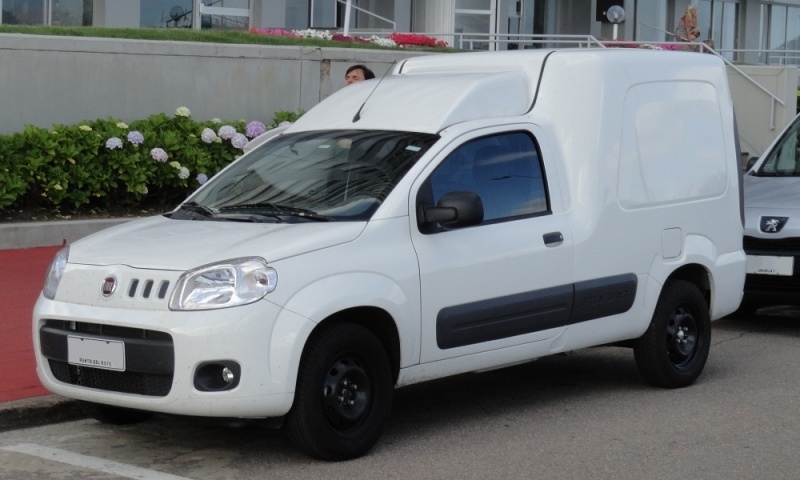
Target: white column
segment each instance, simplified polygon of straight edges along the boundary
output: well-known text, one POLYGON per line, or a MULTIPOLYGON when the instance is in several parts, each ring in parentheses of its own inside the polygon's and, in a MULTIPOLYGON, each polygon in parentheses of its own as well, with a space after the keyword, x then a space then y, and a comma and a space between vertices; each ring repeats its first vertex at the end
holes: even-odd
POLYGON ((452 45, 454 41, 453 35, 455 27, 455 0, 414 0, 413 6, 414 10, 414 16, 412 20, 412 31, 423 33, 435 33, 436 38, 447 42, 452 45))

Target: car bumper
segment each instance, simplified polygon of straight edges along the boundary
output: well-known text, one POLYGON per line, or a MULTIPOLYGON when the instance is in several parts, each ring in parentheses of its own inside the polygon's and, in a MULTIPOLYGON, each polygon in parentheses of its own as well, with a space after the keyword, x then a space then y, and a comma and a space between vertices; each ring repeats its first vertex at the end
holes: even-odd
POLYGON ((745 281, 743 302, 753 306, 763 306, 783 304, 800 304, 800 239, 794 238, 765 239, 745 235, 744 247, 748 257, 748 273, 745 281), (755 271, 759 265, 764 266, 759 274, 755 271))
POLYGON ((290 410, 294 394, 297 365, 301 351, 296 345, 313 327, 313 323, 264 300, 249 305, 224 309, 188 312, 128 310, 71 304, 49 300, 40 296, 34 309, 33 334, 38 375, 44 386, 56 394, 75 399, 149 411, 196 416, 265 418, 285 415, 290 410), (76 364, 75 354, 83 340, 88 344, 114 345, 120 356, 99 367, 76 364), (235 378, 229 384, 216 376, 224 366, 230 366, 235 378))

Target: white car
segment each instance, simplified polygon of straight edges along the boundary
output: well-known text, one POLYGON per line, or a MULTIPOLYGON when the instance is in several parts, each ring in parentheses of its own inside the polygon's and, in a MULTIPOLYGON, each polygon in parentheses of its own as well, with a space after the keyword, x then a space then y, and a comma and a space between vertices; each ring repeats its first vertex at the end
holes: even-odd
POLYGON ((39 379, 54 393, 79 400, 93 417, 112 424, 144 420, 151 412, 220 417, 283 417, 290 439, 306 453, 326 460, 362 456, 378 441, 391 408, 393 388, 460 373, 487 370, 586 347, 611 344, 631 346, 644 379, 657 386, 673 388, 690 386, 703 371, 711 344, 711 322, 738 308, 745 274, 736 133, 724 64, 713 56, 681 52, 581 49, 440 55, 405 60, 386 78, 361 82, 339 90, 286 129, 251 150, 206 183, 172 213, 119 225, 76 242, 56 255, 32 318, 39 379))
POLYGON ((746 219, 745 226, 744 247, 747 254, 747 274, 741 313, 751 313, 761 307, 779 305, 800 305, 800 116, 797 116, 773 142, 743 178, 746 219))

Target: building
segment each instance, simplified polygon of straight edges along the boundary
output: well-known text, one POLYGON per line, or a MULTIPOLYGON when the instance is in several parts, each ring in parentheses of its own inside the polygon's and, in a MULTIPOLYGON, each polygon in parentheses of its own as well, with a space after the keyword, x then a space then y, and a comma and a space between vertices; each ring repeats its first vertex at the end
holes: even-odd
POLYGON ((701 40, 710 39, 717 50, 730 60, 749 63, 800 64, 800 0, 432 0, 350 0, 352 7, 348 16, 346 0, 1 0, 3 24, 86 25, 116 27, 198 28, 222 28, 345 29, 345 18, 349 18, 348 31, 376 33, 395 31, 433 34, 462 49, 483 49, 531 48, 537 44, 531 41, 536 35, 590 35, 599 39, 651 42, 674 42, 676 26, 681 16, 691 4, 696 4, 701 40), (612 5, 623 6, 625 14, 624 20, 616 25, 609 22, 606 13, 612 5))

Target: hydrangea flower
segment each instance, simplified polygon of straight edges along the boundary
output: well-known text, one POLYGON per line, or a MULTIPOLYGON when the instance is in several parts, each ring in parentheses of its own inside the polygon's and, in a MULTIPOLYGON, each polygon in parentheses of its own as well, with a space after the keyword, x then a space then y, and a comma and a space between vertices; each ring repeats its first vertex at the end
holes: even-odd
POLYGON ((128 129, 129 127, 128 125, 123 122, 119 122, 115 125, 119 128, 122 129, 128 129))
POLYGON ((156 147, 156 148, 151 149, 150 154, 151 158, 159 162, 164 163, 167 161, 168 157, 166 151, 161 148, 156 147))
POLYGON ((209 144, 212 143, 218 138, 216 134, 213 130, 209 128, 204 128, 201 134, 201 140, 205 143, 209 144))
POLYGON ((112 137, 107 140, 105 144, 106 148, 112 150, 117 149, 121 149, 123 146, 121 139, 117 137, 112 137))
POLYGON ((216 117, 211 119, 211 123, 218 124, 222 123, 220 122, 222 121, 218 118, 216 117))
POLYGON ((236 133, 231 139, 231 143, 234 148, 242 149, 249 141, 245 135, 240 133, 236 133))
POLYGON ((250 138, 254 138, 266 132, 266 126, 260 121, 255 120, 250 122, 246 125, 246 136, 250 138))
POLYGON ((279 127, 288 126, 292 124, 292 122, 290 121, 283 121, 278 124, 279 127))
POLYGON ((218 130, 217 135, 223 139, 228 140, 232 138, 237 132, 236 132, 235 128, 229 125, 224 125, 218 130))
POLYGON ((186 107, 181 106, 183 107, 178 107, 175 112, 175 116, 186 117, 190 117, 191 113, 189 109, 186 107))
POLYGON ((88 132, 92 131, 92 129, 90 126, 86 125, 80 125, 79 128, 80 130, 88 132))
POLYGON ((208 176, 204 173, 199 173, 196 177, 196 179, 200 185, 202 185, 208 181, 208 176))
POLYGON ((181 179, 186 179, 190 176, 190 172, 188 168, 184 167, 180 167, 180 170, 178 176, 181 179))
POLYGON ((170 166, 176 169, 178 169, 182 168, 179 162, 175 161, 173 161, 169 163, 170 166))
POLYGON ((135 131, 135 130, 128 133, 127 138, 128 141, 133 144, 136 145, 142 144, 144 142, 144 138, 142 134, 138 131, 135 131))

